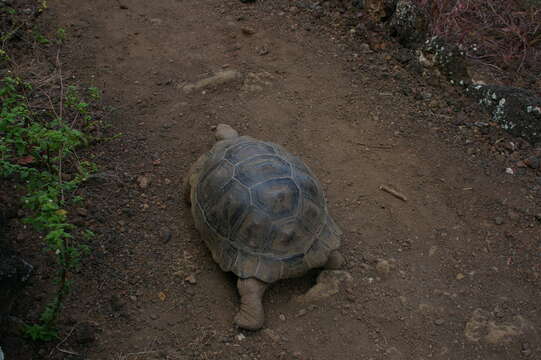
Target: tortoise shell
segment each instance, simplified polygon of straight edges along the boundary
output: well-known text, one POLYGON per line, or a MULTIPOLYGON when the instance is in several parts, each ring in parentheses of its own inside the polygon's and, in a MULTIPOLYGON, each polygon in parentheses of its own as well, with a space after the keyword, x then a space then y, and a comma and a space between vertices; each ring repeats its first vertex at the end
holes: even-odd
POLYGON ((192 210, 195 224, 215 260, 224 271, 231 271, 241 278, 253 277, 269 283, 278 280, 302 275, 309 269, 323 266, 327 260, 329 253, 339 247, 341 231, 329 215, 322 186, 304 162, 278 145, 244 136, 217 142, 208 154, 191 192, 192 210))

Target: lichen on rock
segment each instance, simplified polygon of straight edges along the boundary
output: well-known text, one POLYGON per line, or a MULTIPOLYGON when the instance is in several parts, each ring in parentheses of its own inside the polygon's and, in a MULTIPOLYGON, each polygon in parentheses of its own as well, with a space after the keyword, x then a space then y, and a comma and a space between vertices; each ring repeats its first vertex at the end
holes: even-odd
POLYGON ((440 74, 445 76, 450 81, 454 84, 466 85, 470 83, 470 77, 468 73, 467 67, 463 51, 458 46, 448 43, 440 37, 435 36, 426 40, 423 45, 417 51, 419 61, 423 66, 436 69, 440 74))
POLYGON ((396 8, 390 22, 391 35, 397 37, 400 43, 404 46, 414 48, 423 42, 427 36, 428 24, 426 16, 413 0, 399 0, 396 5, 396 8))
POLYGON ((465 90, 476 98, 480 105, 490 113, 492 120, 513 135, 521 137, 533 143, 541 142, 541 99, 534 93, 530 91, 518 88, 502 86, 490 85, 472 84, 465 90))

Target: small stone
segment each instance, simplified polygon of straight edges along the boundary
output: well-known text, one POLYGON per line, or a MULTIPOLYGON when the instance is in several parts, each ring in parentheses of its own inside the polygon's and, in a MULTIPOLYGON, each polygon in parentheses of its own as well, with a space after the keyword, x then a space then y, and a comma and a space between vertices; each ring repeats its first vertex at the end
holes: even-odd
POLYGON ((522 343, 521 346, 521 352, 523 356, 527 357, 531 355, 532 351, 529 344, 527 343, 522 343))
POLYGON ((307 314, 307 310, 306 309, 302 309, 297 313, 297 317, 301 317, 307 314))
POLYGON ((150 182, 151 182, 149 177, 141 175, 137 177, 137 182, 139 186, 141 189, 145 189, 149 186, 150 182))
POLYGON ((244 334, 241 333, 236 336, 237 340, 242 341, 247 338, 246 337, 244 334))
POLYGON ((243 27, 242 26, 241 31, 244 35, 251 35, 255 34, 255 30, 253 28, 247 27, 243 27))
POLYGON ((460 280, 464 279, 465 275, 461 273, 459 273, 456 275, 456 279, 459 280, 460 280))
POLYGON ((281 321, 285 321, 286 319, 285 315, 284 314, 280 314, 279 317, 279 318, 281 321))
POLYGON ((156 320, 160 317, 156 314, 151 314, 150 317, 152 320, 156 320))
POLYGON ((501 217, 496 217, 494 220, 495 224, 498 225, 502 225, 504 223, 504 219, 501 217))
POLYGON ((364 54, 368 54, 373 52, 370 47, 369 44, 365 43, 361 43, 359 47, 360 47, 360 52, 364 54))
POLYGON ((390 272, 391 268, 389 261, 382 259, 378 260, 378 261, 376 265, 376 269, 379 273, 383 274, 387 274, 390 272))
POLYGON ((172 233, 171 231, 167 229, 163 229, 161 233, 161 237, 164 244, 168 243, 171 239, 172 237, 172 233))
POLYGON ((524 160, 523 159, 524 164, 533 169, 538 169, 540 165, 540 161, 538 157, 532 156, 530 157, 529 157, 524 160))
POLYGON ((436 319, 434 322, 434 324, 439 326, 444 324, 445 320, 443 319, 436 319))
POLYGON ((511 168, 507 168, 506 167, 505 172, 510 175, 514 175, 514 170, 511 168))
POLYGON ((188 276, 185 278, 185 282, 186 281, 191 284, 193 285, 197 283, 196 279, 194 274, 192 274, 188 276))
POLYGON ((280 342, 280 336, 277 334, 272 330, 268 328, 267 328, 263 330, 262 329, 263 334, 264 334, 268 337, 274 342, 280 342))

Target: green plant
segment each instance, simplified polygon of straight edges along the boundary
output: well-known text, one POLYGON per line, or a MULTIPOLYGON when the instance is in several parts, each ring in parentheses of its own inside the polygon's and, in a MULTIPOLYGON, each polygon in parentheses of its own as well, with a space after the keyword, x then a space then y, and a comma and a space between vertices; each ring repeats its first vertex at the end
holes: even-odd
POLYGON ((57 28, 56 37, 57 41, 60 43, 64 41, 65 41, 66 37, 66 30, 63 28, 59 28, 58 30, 57 28))
MULTIPOLYGON (((63 209, 70 203, 78 203, 82 201, 81 196, 70 196, 80 183, 86 180, 91 173, 96 170, 96 166, 91 162, 74 162, 74 155, 76 149, 88 143, 88 136, 66 124, 63 118, 55 115, 53 110, 50 115, 33 113, 29 104, 29 98, 26 94, 32 91, 31 85, 15 77, 4 77, 0 84, 0 100, 2 104, 0 116, 0 177, 18 177, 26 186, 26 195, 21 199, 31 214, 23 220, 45 234, 44 239, 47 251, 55 256, 57 264, 56 282, 58 289, 54 298, 47 306, 40 319, 40 323, 27 326, 26 333, 31 339, 47 341, 56 337, 55 321, 62 305, 63 300, 70 287, 69 274, 78 269, 81 255, 88 252, 88 247, 80 244, 74 239, 75 226, 69 223, 67 210, 63 209), (63 170, 68 162, 73 162, 77 171, 70 181, 63 181, 63 170)), ((60 102, 67 110, 59 112, 65 114, 70 108, 73 118, 82 117, 87 121, 91 120, 90 104, 82 99, 76 87, 69 86, 65 97, 60 102)), ((81 236, 85 240, 91 239, 94 234, 89 230, 83 230, 81 236)), ((92 99, 98 99, 91 94, 100 93, 93 87, 89 92, 92 99)))

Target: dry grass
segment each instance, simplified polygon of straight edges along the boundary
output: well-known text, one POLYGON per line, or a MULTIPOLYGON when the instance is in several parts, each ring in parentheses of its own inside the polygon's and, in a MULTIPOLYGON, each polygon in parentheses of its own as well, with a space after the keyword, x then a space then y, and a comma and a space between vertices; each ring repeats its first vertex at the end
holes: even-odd
POLYGON ((431 35, 438 35, 461 46, 465 51, 468 57, 495 70, 512 81, 522 77, 531 80, 537 78, 541 72, 541 2, 537 0, 437 0, 416 0, 431 20, 430 27, 431 35))

